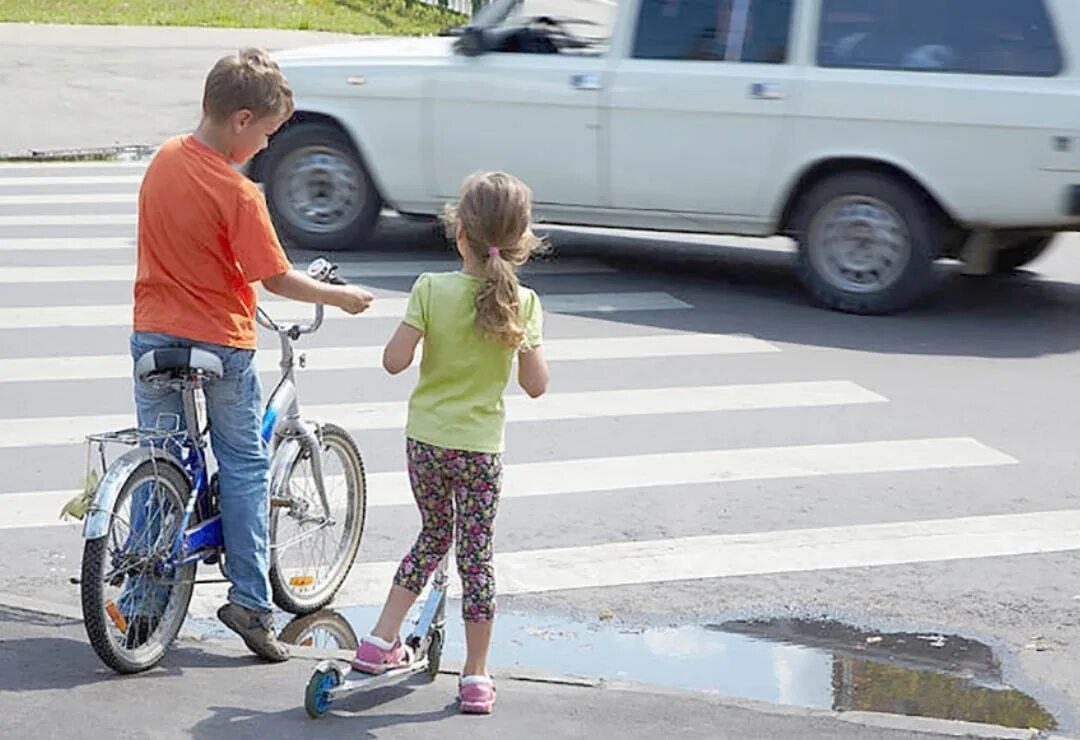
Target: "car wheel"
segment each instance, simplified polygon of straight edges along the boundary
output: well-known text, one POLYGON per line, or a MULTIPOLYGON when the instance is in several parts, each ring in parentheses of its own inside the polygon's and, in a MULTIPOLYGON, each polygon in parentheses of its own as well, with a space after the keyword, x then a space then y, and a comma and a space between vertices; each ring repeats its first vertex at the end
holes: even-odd
POLYGON ((1035 260, 1047 250, 1056 235, 1029 237, 1014 245, 999 251, 995 254, 993 272, 1000 274, 1010 273, 1022 267, 1035 260))
POLYGON ((801 282, 817 302, 830 309, 859 314, 880 314, 893 312, 914 304, 929 288, 938 251, 936 220, 922 198, 896 179, 875 173, 846 173, 833 176, 815 185, 802 200, 795 219, 795 235, 798 242, 798 271, 801 282))
POLYGON ((301 123, 289 126, 274 137, 267 151, 263 178, 268 205, 276 228, 283 241, 290 246, 317 251, 355 249, 373 234, 382 207, 381 199, 358 153, 345 133, 333 126, 323 123, 301 123))

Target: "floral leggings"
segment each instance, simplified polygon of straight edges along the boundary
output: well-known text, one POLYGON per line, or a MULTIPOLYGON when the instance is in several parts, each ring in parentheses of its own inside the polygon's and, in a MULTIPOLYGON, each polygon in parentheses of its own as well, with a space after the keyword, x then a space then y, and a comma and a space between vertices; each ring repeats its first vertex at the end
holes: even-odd
POLYGON ((440 561, 449 551, 454 533, 456 504, 456 554, 458 570, 463 588, 462 612, 464 620, 474 622, 492 620, 495 610, 495 582, 493 562, 494 523, 502 478, 502 455, 448 449, 427 444, 408 438, 406 448, 410 483, 422 518, 422 529, 414 546, 401 563, 394 578, 395 584, 419 595, 440 561))

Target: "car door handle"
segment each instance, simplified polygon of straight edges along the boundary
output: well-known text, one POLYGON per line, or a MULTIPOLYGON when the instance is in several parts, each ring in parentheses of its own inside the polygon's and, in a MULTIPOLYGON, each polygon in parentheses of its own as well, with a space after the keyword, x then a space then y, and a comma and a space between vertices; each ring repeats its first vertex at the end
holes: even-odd
POLYGON ((600 75, 589 73, 587 74, 573 74, 570 78, 570 87, 577 90, 600 90, 601 86, 600 75))
POLYGON ((774 83, 756 82, 750 85, 749 94, 750 98, 765 100, 777 100, 783 98, 783 92, 779 85, 774 83))

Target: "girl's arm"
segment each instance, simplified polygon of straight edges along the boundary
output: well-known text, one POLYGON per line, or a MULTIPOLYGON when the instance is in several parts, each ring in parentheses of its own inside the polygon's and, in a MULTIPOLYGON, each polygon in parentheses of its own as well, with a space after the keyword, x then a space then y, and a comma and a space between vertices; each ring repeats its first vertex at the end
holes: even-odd
POLYGON ((383 366, 386 371, 393 375, 399 374, 410 366, 414 358, 416 348, 423 335, 419 330, 412 326, 403 322, 399 326, 385 348, 383 356, 383 366))
POLYGON ((529 351, 518 353, 518 382, 522 389, 532 398, 538 398, 546 391, 549 381, 549 374, 548 367, 543 355, 542 346, 537 346, 529 351))

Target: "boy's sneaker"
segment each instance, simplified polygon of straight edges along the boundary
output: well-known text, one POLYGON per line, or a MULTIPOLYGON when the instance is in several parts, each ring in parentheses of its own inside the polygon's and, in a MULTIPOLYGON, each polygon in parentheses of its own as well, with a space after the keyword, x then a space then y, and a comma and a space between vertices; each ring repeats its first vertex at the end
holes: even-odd
POLYGON ((463 677, 459 682, 459 699, 461 712, 471 714, 488 714, 492 712, 496 697, 495 685, 489 676, 474 675, 463 677))
POLYGON ((283 662, 289 659, 289 651, 276 637, 273 630, 272 614, 253 611, 230 602, 218 609, 217 615, 221 622, 239 635, 252 652, 270 662, 283 662))
POLYGON ((406 666, 411 661, 409 652, 399 639, 392 644, 373 635, 369 635, 363 638, 350 664, 357 670, 369 674, 378 675, 390 670, 406 666))

